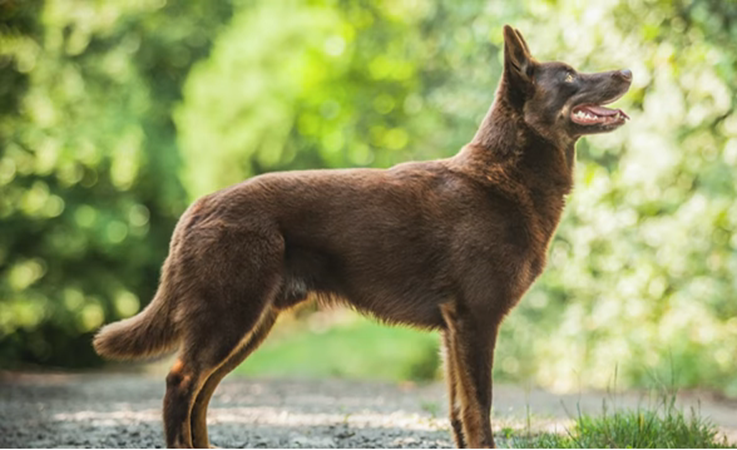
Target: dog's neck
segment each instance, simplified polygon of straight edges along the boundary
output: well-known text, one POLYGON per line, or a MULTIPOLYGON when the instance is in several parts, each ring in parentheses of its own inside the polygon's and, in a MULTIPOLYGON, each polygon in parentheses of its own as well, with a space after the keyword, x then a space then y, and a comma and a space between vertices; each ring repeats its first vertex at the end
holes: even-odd
POLYGON ((500 166, 507 170, 519 173, 526 184, 533 190, 542 189, 548 192, 563 195, 568 194, 572 188, 573 172, 575 160, 575 139, 563 143, 554 142, 536 131, 526 123, 520 109, 511 105, 501 85, 493 103, 472 140, 461 152, 458 156, 467 163, 475 165, 480 169, 499 170, 500 166))
POLYGON ((498 95, 497 99, 490 109, 472 141, 467 145, 451 160, 462 167, 465 173, 470 174, 496 191, 505 193, 518 201, 530 202, 530 206, 538 212, 545 241, 549 242, 560 220, 565 202, 565 195, 572 190, 575 155, 575 140, 565 144, 556 144, 535 131, 527 125, 518 109, 513 108, 498 95))

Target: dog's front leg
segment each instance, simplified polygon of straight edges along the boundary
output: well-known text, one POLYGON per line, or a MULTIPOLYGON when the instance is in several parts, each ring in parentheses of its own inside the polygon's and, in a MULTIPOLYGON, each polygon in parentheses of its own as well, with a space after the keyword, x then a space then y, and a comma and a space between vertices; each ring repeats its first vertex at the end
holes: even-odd
POLYGON ((460 411, 460 402, 458 398, 458 365, 455 359, 456 354, 453 348, 453 342, 449 331, 442 332, 443 344, 443 349, 446 383, 448 391, 450 422, 455 443, 458 448, 466 448, 466 442, 464 437, 460 411))
MULTIPOLYGON (((452 357, 448 359, 456 362, 456 385, 461 407, 460 412, 463 432, 462 437, 464 441, 457 442, 458 446, 464 443, 471 448, 495 447, 491 427, 490 416, 492 400, 492 383, 491 376, 495 341, 500 320, 481 316, 463 308, 449 306, 443 310, 452 357)), ((453 412, 450 419, 453 420, 453 412)))

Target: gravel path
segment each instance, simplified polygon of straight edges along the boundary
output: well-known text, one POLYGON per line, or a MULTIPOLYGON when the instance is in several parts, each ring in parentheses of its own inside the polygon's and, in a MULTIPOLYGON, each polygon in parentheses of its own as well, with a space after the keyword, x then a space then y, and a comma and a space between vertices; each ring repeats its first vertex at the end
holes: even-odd
MULTIPOLYGON (((452 446, 446 414, 445 388, 440 384, 419 387, 337 380, 255 380, 233 377, 224 382, 214 396, 209 414, 211 442, 221 447, 340 448, 407 447, 444 448, 452 446)), ((163 443, 160 409, 164 391, 163 377, 137 374, 22 374, 0 373, 0 447, 160 447, 163 443)), ((525 429, 528 407, 533 413, 533 428, 563 431, 578 408, 593 413, 600 412, 604 394, 558 396, 539 390, 525 390, 511 386, 495 386, 495 431, 505 427, 525 429)), ((701 398, 700 403, 701 414, 711 417, 734 441, 737 436, 737 404, 701 398)), ((647 398, 634 394, 620 394, 608 402, 621 406, 647 405, 647 398)), ((681 398, 684 406, 696 405, 699 401, 694 395, 681 398)), ((498 437, 498 444, 505 445, 504 440, 498 437)))

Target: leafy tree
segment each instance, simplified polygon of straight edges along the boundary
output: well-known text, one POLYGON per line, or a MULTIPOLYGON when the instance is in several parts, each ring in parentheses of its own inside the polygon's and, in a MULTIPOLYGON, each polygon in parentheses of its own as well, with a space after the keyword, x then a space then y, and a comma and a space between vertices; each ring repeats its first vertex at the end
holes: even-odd
POLYGON ((711 0, 615 0, 585 3, 536 0, 517 2, 398 0, 285 0, 232 3, 225 1, 162 2, 158 0, 95 3, 52 0, 5 3, 0 9, 0 333, 0 361, 72 365, 93 364, 88 335, 101 323, 135 313, 152 295, 174 221, 189 200, 264 171, 349 166, 386 167, 405 160, 451 156, 468 140, 491 102, 501 69, 501 25, 511 23, 522 30, 539 60, 560 59, 588 72, 628 66, 634 72, 634 85, 620 103, 633 120, 616 133, 586 138, 579 145, 577 186, 550 252, 548 270, 505 323, 496 358, 498 375, 512 379, 532 378, 538 383, 559 389, 609 385, 617 367, 621 384, 644 384, 674 374, 679 385, 707 385, 737 396, 737 283, 737 212, 734 177, 737 160, 737 59, 732 48, 737 36, 737 3, 711 0))
POLYGON ((180 95, 180 86, 193 62, 207 54, 212 36, 231 11, 228 3, 211 6, 205 1, 168 6, 158 1, 101 3, 49 1, 41 2, 7 2, 1 11, 4 17, 0 47, 2 66, 2 109, 0 119, 0 219, 0 360, 9 363, 20 361, 69 366, 88 365, 97 361, 89 344, 90 335, 103 321, 133 315, 152 296, 173 223, 186 204, 176 170, 179 163, 170 111, 180 95))

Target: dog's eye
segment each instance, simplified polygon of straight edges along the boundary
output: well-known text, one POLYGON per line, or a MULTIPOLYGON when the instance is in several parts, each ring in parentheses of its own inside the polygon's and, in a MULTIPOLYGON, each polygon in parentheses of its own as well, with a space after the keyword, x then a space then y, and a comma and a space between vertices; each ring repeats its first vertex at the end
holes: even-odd
POLYGON ((573 83, 574 81, 574 76, 569 71, 566 76, 564 80, 567 83, 573 83))

